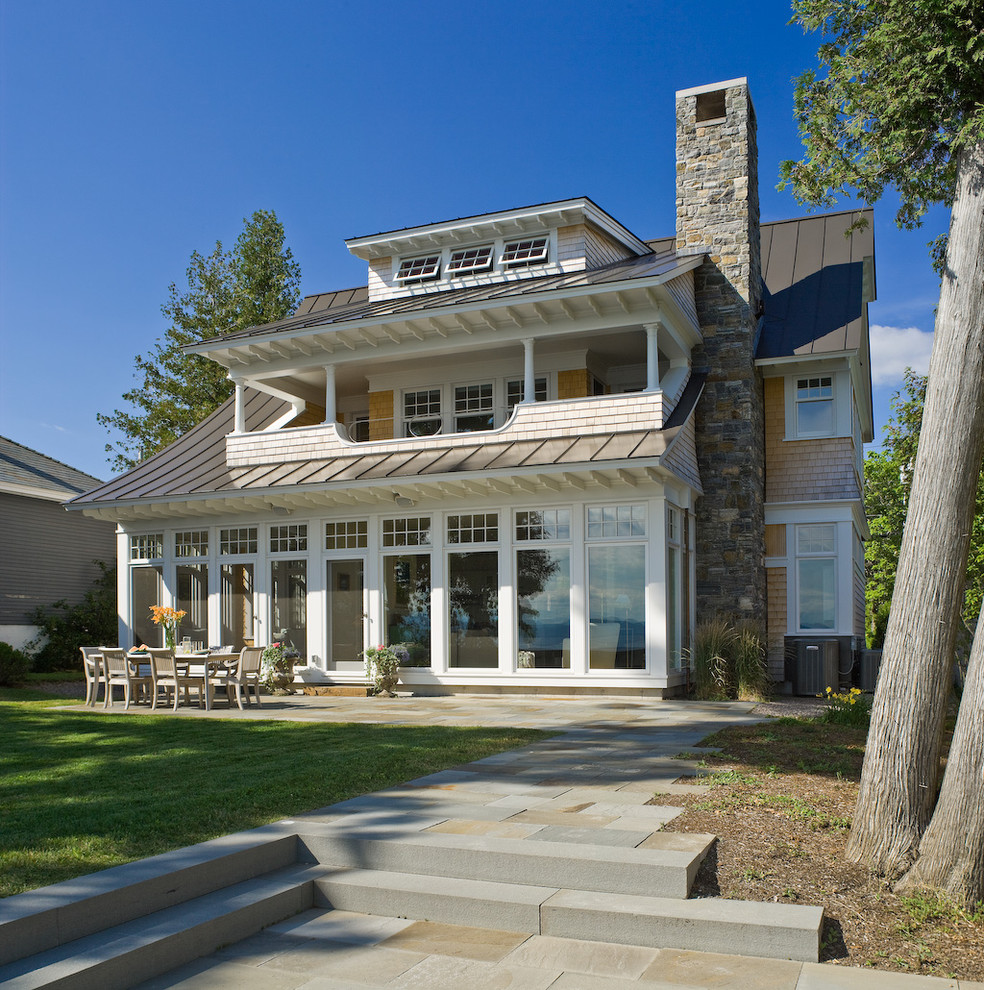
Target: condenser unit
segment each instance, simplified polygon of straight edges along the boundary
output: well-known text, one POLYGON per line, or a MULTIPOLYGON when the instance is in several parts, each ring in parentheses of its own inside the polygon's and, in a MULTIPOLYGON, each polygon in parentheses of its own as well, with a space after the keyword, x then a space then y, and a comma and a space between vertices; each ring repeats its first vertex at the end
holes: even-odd
POLYGON ((837 640, 798 640, 791 670, 792 693, 796 695, 819 695, 824 694, 828 686, 839 691, 839 644, 837 640))
POLYGON ((863 692, 874 692, 882 657, 882 649, 866 649, 861 652, 860 674, 858 685, 863 692))

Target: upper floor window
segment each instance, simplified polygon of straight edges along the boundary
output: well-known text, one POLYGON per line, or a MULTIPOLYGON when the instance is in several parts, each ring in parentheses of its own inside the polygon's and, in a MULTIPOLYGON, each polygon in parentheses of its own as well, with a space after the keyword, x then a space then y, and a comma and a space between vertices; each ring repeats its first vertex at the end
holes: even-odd
POLYGON ((447 272, 450 277, 457 277, 487 271, 492 268, 493 254, 493 245, 486 245, 479 247, 460 249, 452 251, 447 267, 447 272))
POLYGON ((502 264, 509 269, 525 267, 546 262, 548 255, 548 237, 542 236, 506 242, 504 248, 502 256, 502 264))
MULTIPOLYGON (((521 380, 513 380, 506 383, 506 397, 507 413, 510 413, 515 406, 523 401, 525 390, 525 382, 521 380)), ((539 402, 547 401, 547 378, 536 378, 534 385, 534 401, 539 402)))
POLYGON ((332 522, 325 523, 325 549, 330 550, 357 549, 365 549, 368 544, 368 523, 364 519, 354 521, 332 522))
POLYGON ((438 254, 402 259, 395 278, 399 282, 406 284, 413 284, 439 278, 440 274, 440 261, 442 257, 438 254))
POLYGON ((406 429, 406 435, 411 437, 430 436, 439 433, 442 427, 441 412, 441 389, 429 389, 404 393, 404 418, 406 429))
POLYGON ((835 423, 833 379, 830 375, 797 379, 796 388, 796 434, 800 437, 833 436, 835 423))
POLYGON ((569 509, 545 509, 543 510, 521 510, 516 512, 516 524, 515 537, 517 541, 562 540, 571 540, 571 515, 569 509))
POLYGON ((184 531, 175 534, 175 558, 208 556, 208 531, 184 531))
POLYGON ((474 385, 456 386, 454 390, 455 432, 468 432, 494 429, 494 406, 493 383, 487 382, 474 385))
POLYGON ((307 551, 307 524, 289 524, 270 526, 270 553, 296 552, 307 551))
POLYGON ((429 517, 384 519, 382 525, 383 534, 382 545, 388 547, 431 546, 431 521, 429 517))

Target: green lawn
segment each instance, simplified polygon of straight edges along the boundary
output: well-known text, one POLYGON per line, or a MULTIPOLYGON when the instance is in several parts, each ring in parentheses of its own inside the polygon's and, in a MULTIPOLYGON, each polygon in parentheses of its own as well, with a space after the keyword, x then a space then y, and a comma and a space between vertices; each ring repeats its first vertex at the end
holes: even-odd
POLYGON ((385 726, 381 725, 188 719, 159 716, 119 716, 50 710, 60 700, 32 691, 0 690, 0 897, 10 895, 228 833, 261 825, 543 738, 544 733, 525 729, 385 726))

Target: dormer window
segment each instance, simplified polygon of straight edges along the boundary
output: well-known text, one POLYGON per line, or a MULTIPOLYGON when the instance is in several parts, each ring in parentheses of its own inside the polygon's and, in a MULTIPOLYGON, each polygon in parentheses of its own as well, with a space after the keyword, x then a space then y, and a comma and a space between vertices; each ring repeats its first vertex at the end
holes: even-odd
POLYGON ((457 277, 491 270, 493 258, 493 245, 482 246, 456 250, 452 251, 447 267, 447 273, 449 277, 457 277))
POLYGON ((505 244, 502 256, 502 264, 509 269, 527 267, 547 261, 548 249, 548 237, 543 236, 507 242, 505 244))
POLYGON ((440 254, 435 254, 402 259, 395 277, 396 281, 408 285, 436 279, 440 276, 440 254))

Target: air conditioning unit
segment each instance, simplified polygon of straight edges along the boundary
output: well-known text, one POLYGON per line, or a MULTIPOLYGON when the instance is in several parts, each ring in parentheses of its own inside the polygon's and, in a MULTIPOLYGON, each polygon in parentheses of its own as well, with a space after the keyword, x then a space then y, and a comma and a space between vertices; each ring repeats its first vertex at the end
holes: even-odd
POLYGON ((874 692, 876 685, 882 657, 882 649, 866 649, 861 652, 860 676, 858 685, 863 692, 874 692))
POLYGON ((791 671, 792 693, 796 695, 819 695, 824 694, 828 686, 839 691, 839 644, 837 640, 797 640, 791 671))

